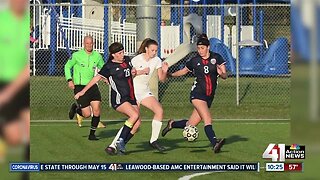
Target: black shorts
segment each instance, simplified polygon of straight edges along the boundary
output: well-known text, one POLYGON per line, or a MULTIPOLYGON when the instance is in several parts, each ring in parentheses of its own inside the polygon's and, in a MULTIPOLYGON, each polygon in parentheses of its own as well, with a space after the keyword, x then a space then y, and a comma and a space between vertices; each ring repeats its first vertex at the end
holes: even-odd
MULTIPOLYGON (((18 91, 16 95, 14 95, 12 99, 1 107, 0 108, 0 124, 2 124, 10 121, 15 120, 19 117, 21 111, 25 109, 30 108, 30 88, 29 90, 30 84, 28 83, 19 91, 18 91)), ((1 83, 0 81, 0 93, 7 85, 7 83, 1 83)))
POLYGON ((136 99, 134 99, 136 98, 132 99, 129 97, 124 97, 120 98, 120 99, 117 103, 116 96, 116 95, 111 94, 111 102, 112 108, 116 110, 119 106, 126 102, 128 102, 133 105, 137 105, 136 99))
POLYGON ((190 103, 191 101, 191 104, 193 99, 197 99, 202 100, 206 102, 208 106, 208 108, 210 108, 214 99, 214 95, 210 96, 203 95, 198 93, 192 92, 190 94, 190 103))
MULTIPOLYGON (((80 108, 84 108, 90 106, 90 102, 93 101, 101 101, 101 95, 98 86, 96 84, 91 87, 91 88, 87 90, 85 94, 78 99, 77 102, 80 107, 80 108)), ((83 85, 75 85, 74 94, 76 94, 82 90, 85 86, 83 85)))

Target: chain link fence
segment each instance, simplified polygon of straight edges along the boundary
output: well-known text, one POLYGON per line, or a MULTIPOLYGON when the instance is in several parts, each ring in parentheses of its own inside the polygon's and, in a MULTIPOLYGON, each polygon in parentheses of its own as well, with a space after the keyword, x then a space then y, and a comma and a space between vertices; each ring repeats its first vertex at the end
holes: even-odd
MULTIPOLYGON (((32 119, 63 119, 62 114, 67 114, 69 106, 74 102, 72 90, 68 89, 64 74, 64 66, 73 52, 82 48, 82 43, 84 35, 93 35, 95 42, 94 49, 102 54, 105 60, 107 56, 106 47, 116 41, 124 44, 126 55, 133 57, 143 39, 149 37, 156 39, 159 43, 158 56, 165 59, 175 54, 182 57, 179 62, 170 67, 169 71, 174 72, 184 67, 186 61, 195 56, 196 52, 186 51, 195 40, 199 31, 206 33, 211 43, 210 47, 211 51, 221 54, 225 60, 229 76, 225 81, 220 79, 213 104, 212 111, 215 118, 288 118, 290 98, 290 15, 290 5, 277 4, 267 5, 186 5, 116 5, 108 4, 78 5, 62 4, 50 5, 38 4, 36 2, 29 7, 32 15, 32 36, 38 40, 30 45, 31 65, 31 97, 32 119)), ((164 83, 157 84, 158 97, 165 110, 165 117, 184 118, 191 114, 192 106, 189 101, 189 94, 194 80, 193 73, 189 74, 183 77, 169 79, 164 83)), ((99 86, 102 96, 102 108, 109 108, 109 87, 100 82, 99 86)), ((113 118, 113 109, 106 113, 106 119, 113 118)), ((152 118, 152 114, 147 114, 146 118, 152 118)))

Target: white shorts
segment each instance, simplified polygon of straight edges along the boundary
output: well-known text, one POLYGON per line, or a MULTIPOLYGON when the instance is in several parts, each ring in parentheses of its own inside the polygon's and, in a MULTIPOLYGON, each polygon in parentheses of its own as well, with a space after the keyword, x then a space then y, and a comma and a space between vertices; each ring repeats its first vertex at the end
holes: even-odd
POLYGON ((135 96, 138 103, 140 104, 142 100, 148 97, 155 96, 150 92, 152 91, 137 91, 139 92, 135 92, 135 96))

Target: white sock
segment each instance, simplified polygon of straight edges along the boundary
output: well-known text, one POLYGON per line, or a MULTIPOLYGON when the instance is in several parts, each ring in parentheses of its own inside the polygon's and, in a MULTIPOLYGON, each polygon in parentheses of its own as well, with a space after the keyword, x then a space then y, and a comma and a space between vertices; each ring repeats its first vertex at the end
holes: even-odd
POLYGON ((119 131, 118 130, 117 134, 110 145, 109 146, 109 147, 116 148, 116 143, 119 138, 123 128, 122 126, 119 131))
POLYGON ((159 136, 161 130, 162 124, 162 122, 157 120, 153 120, 152 123, 152 133, 151 137, 150 142, 151 143, 157 140, 159 136))

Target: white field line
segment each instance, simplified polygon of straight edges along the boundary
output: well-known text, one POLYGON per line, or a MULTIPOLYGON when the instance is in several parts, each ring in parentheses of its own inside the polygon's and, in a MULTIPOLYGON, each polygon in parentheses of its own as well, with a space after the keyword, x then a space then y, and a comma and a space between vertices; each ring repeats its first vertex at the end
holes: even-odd
MULTIPOLYGON (((213 172, 208 172, 196 173, 192 173, 194 174, 184 176, 179 178, 178 180, 190 180, 192 178, 204 175, 213 174, 211 173, 216 173, 229 172, 227 171, 217 171, 213 172)), ((265 169, 265 167, 260 167, 260 169, 265 169)))
MULTIPOLYGON (((221 122, 226 122, 233 121, 231 122, 240 121, 238 122, 245 121, 265 121, 288 121, 289 124, 290 119, 214 119, 214 121, 221 122)), ((75 122, 75 120, 31 120, 31 123, 57 123, 62 122, 60 123, 67 122, 75 122)), ((107 121, 114 122, 124 122, 124 120, 102 120, 100 121, 104 121, 109 122, 107 121)), ((90 119, 86 119, 82 121, 85 122, 91 122, 91 120, 90 119)), ((152 119, 144 119, 141 121, 152 121, 152 119)), ((165 122, 168 120, 166 119, 163 121, 165 122)))

